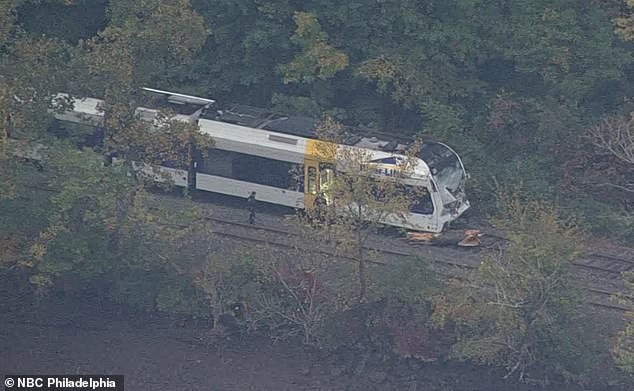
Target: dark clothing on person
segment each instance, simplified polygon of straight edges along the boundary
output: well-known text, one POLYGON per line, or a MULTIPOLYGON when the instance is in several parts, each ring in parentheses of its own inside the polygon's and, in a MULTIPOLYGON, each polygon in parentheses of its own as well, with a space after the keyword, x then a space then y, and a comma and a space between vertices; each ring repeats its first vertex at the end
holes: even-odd
POLYGON ((315 211, 314 210, 315 218, 319 223, 323 223, 324 221, 324 215, 325 211, 324 209, 327 203, 325 198, 320 194, 318 195, 317 195, 313 203, 313 204, 315 211))
POLYGON ((326 199, 321 195, 317 195, 314 201, 314 206, 317 207, 323 207, 325 204, 326 206, 326 199))
POLYGON ((247 199, 247 205, 249 213, 249 218, 248 220, 249 224, 253 225, 255 224, 256 200, 256 192, 252 192, 247 199))

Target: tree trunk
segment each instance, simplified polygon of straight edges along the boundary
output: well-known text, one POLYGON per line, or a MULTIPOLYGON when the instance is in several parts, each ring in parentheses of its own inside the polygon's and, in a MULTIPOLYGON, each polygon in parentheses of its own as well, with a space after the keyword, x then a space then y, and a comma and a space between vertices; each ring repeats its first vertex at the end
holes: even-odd
POLYGON ((359 296, 358 300, 360 304, 365 301, 366 297, 367 286, 366 269, 366 265, 364 257, 364 253, 362 235, 360 229, 357 233, 357 258, 359 263, 358 265, 359 287, 359 296))
POLYGON ((196 189, 196 177, 197 165, 195 159, 195 152, 193 142, 191 134, 189 137, 188 144, 187 169, 188 176, 187 177, 187 191, 189 196, 193 195, 196 189))

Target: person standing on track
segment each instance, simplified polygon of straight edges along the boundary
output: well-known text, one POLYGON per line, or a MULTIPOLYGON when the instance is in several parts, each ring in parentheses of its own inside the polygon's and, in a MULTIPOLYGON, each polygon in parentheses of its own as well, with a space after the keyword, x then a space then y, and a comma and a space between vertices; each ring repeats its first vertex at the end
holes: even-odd
POLYGON ((327 203, 323 193, 319 193, 316 197, 313 204, 314 206, 314 216, 317 223, 322 224, 325 222, 325 208, 327 203))
POLYGON ((249 218, 248 220, 249 224, 253 225, 255 224, 256 202, 256 192, 252 191, 248 197, 247 200, 247 205, 249 213, 249 218))

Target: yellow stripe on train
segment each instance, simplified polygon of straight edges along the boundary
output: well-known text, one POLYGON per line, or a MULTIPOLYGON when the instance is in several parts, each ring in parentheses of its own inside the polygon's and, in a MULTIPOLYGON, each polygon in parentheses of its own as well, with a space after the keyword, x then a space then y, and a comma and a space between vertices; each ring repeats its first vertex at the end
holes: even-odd
POLYGON ((308 209, 312 208, 318 196, 328 199, 328 195, 324 194, 329 187, 328 181, 332 179, 332 175, 328 175, 328 172, 332 173, 332 166, 335 162, 337 151, 337 145, 333 143, 319 140, 307 139, 304 163, 304 181, 305 185, 304 194, 304 206, 308 209), (324 168, 324 163, 331 166, 330 168, 324 168))
POLYGON ((335 161, 337 150, 337 145, 333 143, 319 140, 311 139, 307 139, 306 150, 306 160, 317 160, 321 162, 329 162, 331 163, 335 161))

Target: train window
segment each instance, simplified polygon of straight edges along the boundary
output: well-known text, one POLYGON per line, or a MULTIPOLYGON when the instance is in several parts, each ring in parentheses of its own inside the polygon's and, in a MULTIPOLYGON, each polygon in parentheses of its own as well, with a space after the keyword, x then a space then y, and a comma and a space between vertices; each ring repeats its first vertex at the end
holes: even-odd
POLYGON ((304 192, 304 166, 300 164, 301 165, 292 165, 289 170, 289 174, 291 178, 291 184, 289 189, 294 190, 300 192, 304 192))
POLYGON ((320 180, 319 191, 321 195, 325 198, 327 205, 331 205, 333 200, 332 201, 331 190, 334 179, 335 173, 333 164, 326 164, 322 163, 320 166, 320 180))
POLYGON ((423 187, 405 186, 405 191, 407 195, 412 195, 416 198, 409 210, 413 213, 419 214, 430 215, 434 213, 434 207, 432 199, 428 189, 423 187))
POLYGON ((307 193, 312 194, 317 194, 317 172, 316 167, 308 167, 307 174, 307 193))
POLYGON ((334 171, 331 169, 325 169, 320 171, 320 190, 323 191, 328 190, 332 183, 334 175, 334 171))
MULTIPOLYGON (((259 184, 275 187, 282 189, 295 189, 292 176, 289 173, 293 167, 292 163, 234 152, 215 149, 213 149, 203 155, 204 158, 196 168, 199 173, 219 176, 259 184)), ((303 192, 303 186, 298 191, 303 192)))

